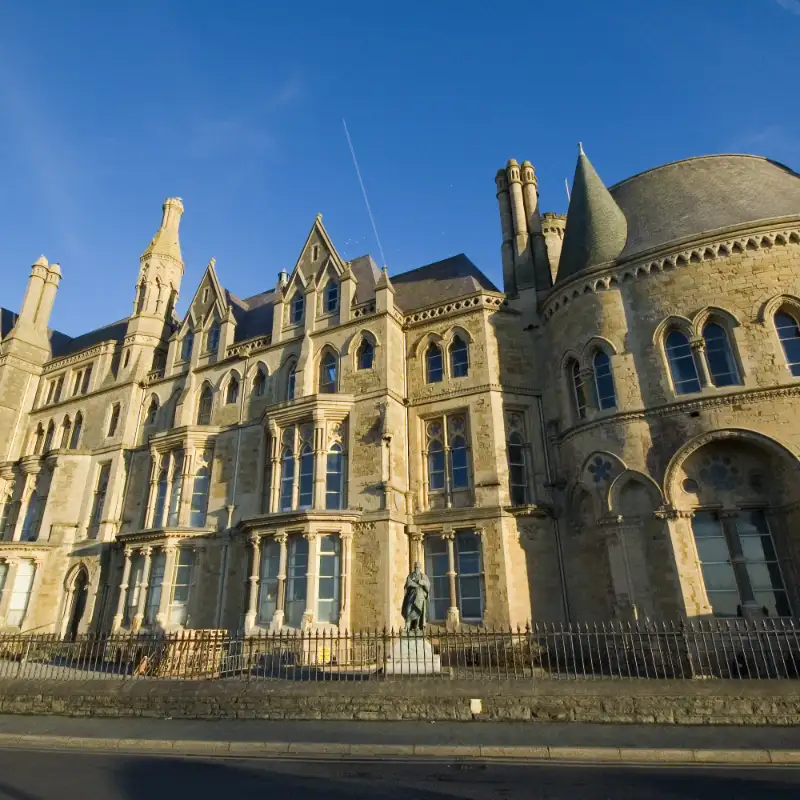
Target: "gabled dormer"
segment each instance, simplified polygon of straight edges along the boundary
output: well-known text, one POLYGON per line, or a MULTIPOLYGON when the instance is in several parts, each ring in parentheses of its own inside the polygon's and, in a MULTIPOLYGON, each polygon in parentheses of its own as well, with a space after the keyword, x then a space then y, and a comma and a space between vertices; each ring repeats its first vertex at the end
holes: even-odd
POLYGON ((190 304, 189 311, 196 323, 194 346, 198 348, 197 363, 212 363, 224 357, 227 347, 233 343, 236 322, 233 316, 227 296, 218 279, 215 267, 215 261, 212 257, 209 263, 190 304))

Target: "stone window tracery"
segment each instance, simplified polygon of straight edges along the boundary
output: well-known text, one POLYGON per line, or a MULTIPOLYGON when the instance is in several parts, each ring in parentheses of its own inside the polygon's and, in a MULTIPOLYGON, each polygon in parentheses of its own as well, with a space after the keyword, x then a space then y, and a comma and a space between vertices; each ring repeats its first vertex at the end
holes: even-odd
POLYGON ((426 442, 426 457, 428 500, 430 504, 437 495, 443 497, 446 507, 452 503, 456 494, 462 494, 470 489, 470 475, 467 436, 467 421, 465 413, 454 413, 425 422, 426 442))
POLYGON ((310 508, 313 504, 314 477, 313 427, 309 422, 284 429, 282 435, 281 468, 279 506, 280 511, 310 508))
POLYGON ((800 376, 800 327, 795 317, 785 311, 780 311, 774 315, 775 327, 782 346, 787 365, 792 375, 796 377, 800 376))
POLYGON ((530 447, 526 439, 524 416, 521 411, 511 411, 506 413, 505 422, 507 434, 507 453, 509 472, 509 495, 512 506, 522 506, 531 502, 530 478, 528 464, 530 447))

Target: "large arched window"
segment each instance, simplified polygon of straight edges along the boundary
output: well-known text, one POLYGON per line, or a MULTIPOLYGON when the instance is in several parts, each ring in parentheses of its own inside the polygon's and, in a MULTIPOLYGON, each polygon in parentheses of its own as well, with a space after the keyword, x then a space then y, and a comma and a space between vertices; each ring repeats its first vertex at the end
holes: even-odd
POLYGON ((172 476, 172 480, 170 490, 167 526, 175 526, 179 524, 179 516, 182 492, 184 454, 179 452, 173 457, 172 476))
POLYGON ((674 330, 666 337, 665 348, 671 376, 676 394, 686 394, 700 391, 701 387, 693 352, 686 335, 680 331, 674 330))
POLYGON ((190 527, 202 527, 205 525, 210 481, 210 471, 208 466, 204 464, 197 472, 194 478, 193 485, 190 512, 190 527))
POLYGON ((314 461, 313 450, 309 444, 305 444, 300 451, 299 476, 298 508, 302 509, 311 507, 313 503, 314 461))
POLYGON ((441 349, 436 343, 431 342, 426 352, 426 379, 428 383, 442 382, 443 377, 443 358, 441 349))
POLYGON ((509 472, 509 487, 512 506, 522 506, 528 502, 528 483, 524 443, 520 433, 515 432, 509 437, 507 445, 509 472))
POLYGON ((166 506, 168 490, 168 469, 165 463, 159 473, 156 490, 156 498, 153 522, 153 527, 161 527, 164 523, 164 514, 166 506))
POLYGON ((602 350, 598 350, 595 354, 593 360, 593 369, 598 407, 601 410, 613 409, 617 407, 617 403, 613 376, 611 370, 610 358, 606 352, 602 350))
POLYGON ((238 377, 234 373, 229 380, 226 392, 226 404, 234 404, 238 402, 240 385, 238 377))
POLYGON ((452 377, 464 377, 468 375, 468 350, 466 342, 460 336, 456 335, 453 339, 449 349, 451 374, 452 377))
POLYGON ((194 335, 192 331, 188 331, 182 340, 181 349, 181 356, 182 360, 186 361, 190 360, 192 354, 194 342, 194 335))
POLYGON ((708 322, 703 329, 703 336, 707 361, 711 380, 715 386, 725 386, 740 383, 738 369, 733 354, 727 331, 720 324, 713 322, 708 322))
POLYGON ((585 419, 588 405, 585 385, 582 373, 578 362, 574 360, 569 364, 569 379, 571 383, 573 394, 573 400, 576 414, 579 419, 585 419))
POLYGON ((220 324, 216 320, 209 329, 206 335, 206 351, 210 353, 215 353, 218 351, 220 339, 220 324))
POLYGON ((79 447, 81 437, 83 420, 81 411, 76 414, 69 444, 69 449, 73 450, 79 447))
POLYGON ((200 395, 198 404, 197 421, 197 425, 207 425, 211 424, 212 409, 213 403, 213 394, 210 386, 207 385, 203 387, 200 395))
POLYGON ((266 374, 260 369, 258 369, 253 380, 253 392, 256 397, 260 397, 264 396, 266 388, 266 374))
POLYGON ((430 491, 440 491, 445 489, 445 456, 443 443, 437 439, 430 442, 428 450, 428 482, 430 491))
POLYGON ((300 291, 296 292, 291 301, 290 308, 290 320, 294 325, 303 322, 305 301, 304 295, 300 291))
POLYGON ((326 509, 341 509, 343 502, 343 455, 341 446, 336 442, 331 447, 327 455, 326 486, 326 509))
POLYGON ((360 370, 371 369, 374 361, 374 347, 371 341, 364 336, 359 346, 357 352, 357 368, 360 370))
POLYGON ((328 282, 324 294, 324 308, 326 313, 331 313, 337 310, 339 302, 339 285, 332 277, 328 282))
POLYGON ((294 478, 295 460, 291 449, 287 447, 283 450, 281 461, 280 504, 280 511, 288 511, 292 509, 294 478))
POLYGON ((467 452, 466 442, 463 436, 457 436, 451 439, 450 446, 451 471, 452 489, 461 489, 469 487, 469 482, 467 452))
POLYGON ((776 329, 783 348, 787 364, 793 376, 800 376, 800 327, 794 317, 785 311, 776 313, 774 318, 776 329))
POLYGON ((337 393, 338 368, 337 359, 333 352, 329 351, 323 355, 320 364, 320 372, 319 389, 320 393, 337 393))
POLYGON ((286 391, 286 399, 290 401, 295 398, 296 386, 296 374, 297 366, 296 362, 293 362, 288 369, 286 391))

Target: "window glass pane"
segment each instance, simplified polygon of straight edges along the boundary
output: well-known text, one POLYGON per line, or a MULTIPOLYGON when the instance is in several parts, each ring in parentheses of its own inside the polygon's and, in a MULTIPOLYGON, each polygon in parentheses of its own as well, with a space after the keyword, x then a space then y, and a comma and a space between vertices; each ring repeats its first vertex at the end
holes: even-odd
POLYGON ((193 527, 200 527, 205 526, 210 476, 208 468, 204 466, 200 468, 194 479, 190 513, 190 525, 193 527))
POLYGON ((692 520, 692 527, 695 538, 699 538, 705 536, 723 536, 721 523, 713 512, 696 512, 692 520))
POLYGON ((579 363, 573 362, 571 369, 571 376, 572 380, 577 414, 580 419, 584 418, 586 414, 587 404, 586 391, 581 373, 579 363))
POLYGON ((182 491, 183 453, 177 455, 173 458, 172 477, 172 483, 170 491, 169 506, 167 524, 173 526, 178 524, 180 504, 182 491))
POLYGON ((603 351, 599 351, 594 355, 593 365, 599 409, 604 410, 616 408, 617 403, 613 378, 611 370, 610 357, 603 351))
POLYGON ((289 538, 288 550, 287 581, 285 611, 285 622, 290 627, 299 628, 301 624, 306 605, 306 597, 308 562, 308 542, 303 536, 294 535, 289 538))
POLYGON ((338 293, 339 291, 338 284, 332 281, 327 285, 326 296, 326 302, 325 309, 328 313, 335 311, 338 306, 338 293))
POLYGON ((730 563, 702 563, 702 573, 707 591, 718 590, 737 590, 734 572, 730 563))
POLYGON ((293 297, 291 308, 291 321, 294 323, 302 322, 304 309, 304 297, 299 292, 293 297))
POLYGON ((273 538, 263 538, 261 542, 261 567, 259 593, 259 621, 267 624, 271 621, 277 606, 278 578, 280 563, 280 544, 273 538))
POLYGON ((453 377, 463 377, 468 375, 468 352, 466 343, 458 336, 454 338, 450 349, 451 359, 451 373, 453 377))
POLYGON ((298 497, 298 507, 302 509, 311 507, 313 500, 313 474, 314 460, 313 453, 310 447, 307 445, 302 448, 300 459, 299 492, 298 497))
POLYGON ((708 323, 703 330, 703 335, 706 346, 706 356, 712 381, 717 386, 725 386, 739 383, 738 372, 733 356, 727 333, 721 326, 715 323, 708 323))
POLYGON ((366 339, 364 339, 361 344, 358 353, 358 369, 371 369, 373 364, 374 349, 372 344, 366 339))
POLYGON ((160 527, 163 523, 164 512, 166 501, 168 486, 168 474, 166 469, 162 469, 160 473, 158 482, 154 517, 153 522, 153 527, 160 527))
POLYGON ((739 596, 737 591, 707 591, 708 598, 714 615, 720 617, 735 617, 740 616, 741 610, 740 605, 739 596))
POLYGON ((138 600, 140 592, 140 586, 143 576, 144 558, 139 552, 132 557, 128 583, 127 600, 125 608, 125 624, 129 625, 132 621, 138 607, 138 600))
POLYGON ((431 344, 428 349, 426 356, 427 382, 441 382, 443 375, 443 368, 442 351, 437 345, 431 344))
POLYGON ((438 441, 433 441, 429 447, 428 463, 429 469, 429 490, 434 491, 443 490, 445 486, 445 457, 442 443, 438 441))
POLYGON ((449 597, 449 590, 447 542, 441 536, 426 536, 424 540, 426 565, 425 570, 431 582, 430 615, 432 620, 442 621, 446 619, 448 609, 450 604, 449 597))
POLYGON ((451 447, 452 489, 468 488, 469 482, 466 443, 463 437, 454 437, 451 447))
POLYGON ((321 368, 320 385, 320 391, 323 393, 335 393, 337 388, 337 361, 335 356, 329 353, 323 360, 321 368))
POLYGON ((697 551, 701 562, 727 562, 729 559, 729 552, 727 544, 723 537, 704 537, 696 540, 697 551))
POLYGON ((289 372, 287 382, 287 400, 293 400, 295 396, 296 376, 296 367, 293 365, 289 372))
POLYGON ((284 511, 291 510, 294 479, 294 459, 290 451, 285 450, 282 460, 281 484, 280 503, 280 510, 284 511))
POLYGON ((343 454, 337 444, 327 455, 326 496, 326 509, 341 509, 342 503, 343 454))
POLYGON ((12 589, 6 620, 8 625, 16 627, 22 625, 27 611, 36 570, 35 565, 32 561, 25 560, 18 563, 16 576, 12 589))
POLYGON ((674 387, 677 394, 691 393, 700 391, 700 384, 693 352, 686 336, 678 331, 672 331, 666 339, 666 352, 674 387))
POLYGON ((194 558, 194 552, 187 549, 180 549, 178 552, 172 596, 169 614, 169 621, 174 624, 185 624, 188 613, 188 602, 194 558))
POLYGON ((800 376, 800 330, 794 318, 785 312, 781 312, 775 315, 775 323, 778 335, 782 344, 787 363, 793 376, 800 376))
POLYGON ((147 591, 145 610, 144 623, 148 625, 155 624, 161 597, 165 568, 166 554, 162 551, 157 551, 152 558, 149 584, 147 591))
POLYGON ((759 606, 765 610, 767 616, 772 617, 792 616, 785 591, 777 591, 757 592, 755 593, 755 599, 759 606))

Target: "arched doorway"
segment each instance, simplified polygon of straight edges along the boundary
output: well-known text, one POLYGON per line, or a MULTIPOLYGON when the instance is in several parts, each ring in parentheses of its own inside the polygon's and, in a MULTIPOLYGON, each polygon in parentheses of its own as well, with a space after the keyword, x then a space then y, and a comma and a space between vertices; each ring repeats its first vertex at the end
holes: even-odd
POLYGON ((68 641, 74 641, 77 637, 81 621, 85 612, 87 603, 89 578, 87 572, 84 568, 80 568, 74 580, 71 595, 71 604, 68 624, 66 632, 66 637, 68 641))
POLYGON ((785 617, 798 612, 798 600, 796 579, 800 542, 797 532, 800 519, 800 470, 795 456, 767 437, 747 432, 731 431, 708 436, 687 445, 669 467, 666 487, 675 507, 686 513, 691 544, 687 543, 697 565, 697 577, 711 613, 720 617, 785 617))

